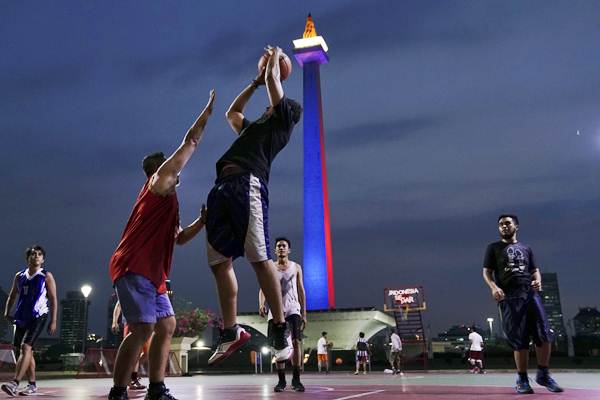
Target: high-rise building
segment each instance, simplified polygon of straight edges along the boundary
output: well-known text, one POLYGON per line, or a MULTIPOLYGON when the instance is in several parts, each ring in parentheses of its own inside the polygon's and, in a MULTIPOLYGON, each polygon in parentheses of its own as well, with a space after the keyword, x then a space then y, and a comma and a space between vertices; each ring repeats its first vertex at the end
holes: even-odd
POLYGON ((112 326, 113 314, 114 308, 118 300, 116 293, 113 292, 109 298, 107 304, 107 311, 106 320, 107 324, 106 327, 106 331, 104 343, 107 346, 116 346, 120 344, 121 335, 117 334, 116 336, 112 331, 112 326))
POLYGON ((561 340, 566 338, 566 331, 562 311, 558 281, 556 273, 542 273, 542 287, 543 291, 541 294, 542 300, 549 322, 551 328, 554 332, 557 340, 561 340))
POLYGON ((580 307, 578 313, 573 319, 573 327, 575 331, 575 336, 580 337, 600 337, 600 311, 595 307, 580 307))
POLYGON ((66 298, 61 301, 61 313, 60 336, 61 342, 72 347, 74 351, 80 351, 83 342, 86 326, 85 322, 86 314, 86 301, 89 306, 89 303, 80 291, 67 291, 66 298))

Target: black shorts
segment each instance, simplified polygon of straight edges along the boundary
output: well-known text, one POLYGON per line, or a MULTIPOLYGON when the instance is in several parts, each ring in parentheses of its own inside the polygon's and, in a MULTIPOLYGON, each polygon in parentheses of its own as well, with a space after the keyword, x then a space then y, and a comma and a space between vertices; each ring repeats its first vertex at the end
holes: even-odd
POLYGON ((13 344, 17 351, 19 351, 23 343, 27 344, 33 347, 35 342, 42 332, 46 323, 48 315, 45 314, 29 322, 25 325, 21 327, 17 326, 15 332, 13 344))
POLYGON ((499 302, 500 314, 504 333, 509 344, 514 350, 528 350, 531 339, 538 347, 547 342, 553 341, 553 333, 550 328, 540 295, 536 292, 531 290, 521 295, 512 297, 508 295, 505 299, 499 302))
MULTIPOLYGON (((303 321, 301 316, 297 314, 293 314, 285 318, 287 326, 290 332, 291 339, 301 341, 302 339, 302 325, 303 321)), ((268 320, 268 337, 272 336, 271 335, 272 327, 273 323, 273 319, 268 320)))

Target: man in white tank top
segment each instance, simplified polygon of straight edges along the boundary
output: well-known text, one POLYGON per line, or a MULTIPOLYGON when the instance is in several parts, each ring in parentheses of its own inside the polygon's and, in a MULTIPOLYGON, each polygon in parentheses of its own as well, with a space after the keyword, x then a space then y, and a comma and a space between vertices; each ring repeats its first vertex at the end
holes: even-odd
MULTIPOLYGON (((292 385, 293 390, 299 392, 304 392, 305 388, 300 381, 300 368, 302 361, 301 343, 302 337, 302 331, 306 324, 306 301, 302 275, 302 270, 299 264, 289 260, 290 248, 290 240, 284 237, 280 237, 275 240, 276 245, 277 261, 275 265, 277 269, 276 275, 280 281, 284 316, 290 330, 293 349, 294 353, 292 359, 293 372, 292 385)), ((259 290, 259 312, 261 316, 268 315, 269 331, 271 331, 273 323, 273 317, 266 302, 263 292, 259 290)), ((277 367, 279 380, 274 389, 275 393, 284 391, 286 386, 285 373, 285 361, 277 363, 277 367)))

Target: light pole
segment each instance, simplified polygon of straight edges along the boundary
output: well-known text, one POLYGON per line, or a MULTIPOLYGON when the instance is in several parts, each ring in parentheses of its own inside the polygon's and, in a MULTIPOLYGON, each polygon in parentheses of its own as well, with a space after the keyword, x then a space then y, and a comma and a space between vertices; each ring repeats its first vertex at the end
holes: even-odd
POLYGON ((489 325, 490 333, 490 340, 492 339, 493 335, 493 324, 494 318, 489 317, 488 319, 487 317, 487 321, 489 325))
POLYGON ((84 302, 84 328, 83 333, 82 352, 85 358, 85 350, 87 335, 87 329, 88 307, 88 300, 87 300, 89 296, 92 291, 92 287, 88 284, 85 284, 81 286, 81 291, 85 299, 84 302))

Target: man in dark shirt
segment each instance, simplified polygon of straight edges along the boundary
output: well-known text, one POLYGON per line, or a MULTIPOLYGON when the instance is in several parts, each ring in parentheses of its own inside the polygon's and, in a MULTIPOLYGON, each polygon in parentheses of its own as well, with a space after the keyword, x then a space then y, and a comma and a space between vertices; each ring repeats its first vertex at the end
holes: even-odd
POLYGON ((229 356, 250 339, 250 334, 236 324, 237 304, 237 282, 232 262, 237 257, 244 256, 253 266, 260 286, 272 311, 274 323, 270 339, 277 361, 285 361, 291 356, 292 350, 286 339, 287 333, 282 304, 281 289, 269 251, 268 218, 268 183, 270 168, 275 157, 289 141, 293 128, 300 118, 301 108, 299 104, 285 96, 280 80, 279 61, 282 49, 267 47, 269 58, 266 66, 258 75, 235 99, 226 113, 227 120, 238 137, 216 164, 217 180, 207 199, 208 212, 206 229, 208 261, 216 281, 224 327, 222 331, 219 346, 209 360, 209 364, 215 364, 229 356), (245 106, 257 88, 265 84, 270 104, 266 111, 258 120, 251 122, 246 119, 243 113, 245 106))
POLYGON ((490 288, 494 299, 498 301, 504 333, 513 350, 518 376, 515 390, 520 394, 534 393, 528 381, 527 371, 530 339, 535 342, 538 367, 536 382, 552 392, 562 392, 563 390, 550 375, 548 369, 551 351, 551 342, 553 337, 539 293, 541 289, 541 274, 530 247, 517 241, 518 219, 515 215, 504 214, 497 218, 501 240, 488 245, 483 263, 483 278, 490 288))

